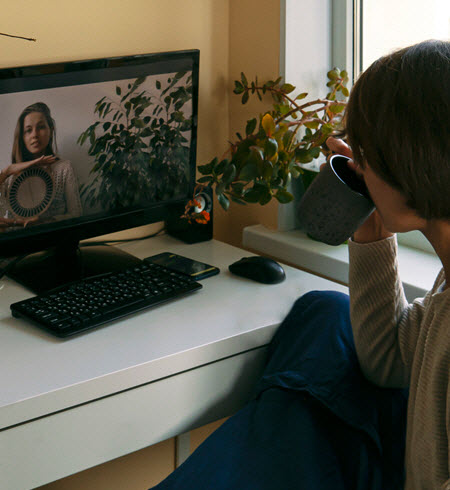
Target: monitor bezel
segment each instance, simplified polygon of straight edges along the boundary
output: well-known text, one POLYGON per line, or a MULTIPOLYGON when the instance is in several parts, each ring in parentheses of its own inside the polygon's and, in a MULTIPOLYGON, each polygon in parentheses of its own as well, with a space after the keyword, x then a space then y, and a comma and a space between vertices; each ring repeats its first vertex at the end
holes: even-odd
MULTIPOLYGON (((50 225, 42 225, 43 229, 31 228, 3 234, 0 238, 0 257, 9 257, 37 252, 59 246, 63 243, 72 243, 103 235, 163 221, 169 217, 172 209, 179 209, 181 203, 186 203, 188 198, 193 194, 196 180, 196 165, 199 75, 199 49, 131 55, 103 58, 14 67, 0 69, 0 94, 71 85, 67 81, 69 75, 77 79, 77 84, 98 82, 118 79, 113 74, 119 70, 135 69, 135 74, 141 66, 147 68, 150 63, 156 68, 176 62, 181 66, 183 62, 192 66, 192 127, 191 140, 189 196, 158 202, 135 210, 113 213, 102 216, 85 216, 64 221, 50 225)), ((182 71, 178 68, 173 70, 182 71)))

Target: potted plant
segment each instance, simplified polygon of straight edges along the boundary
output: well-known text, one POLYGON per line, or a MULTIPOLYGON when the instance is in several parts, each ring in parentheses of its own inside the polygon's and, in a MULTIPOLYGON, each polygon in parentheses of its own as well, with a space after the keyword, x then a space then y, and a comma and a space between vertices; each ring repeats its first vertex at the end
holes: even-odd
MULTIPOLYGON (((251 95, 255 95, 261 100, 266 93, 272 97, 272 109, 247 121, 244 135, 238 133, 222 159, 216 157, 208 163, 198 167, 200 177, 195 191, 195 195, 206 187, 213 187, 221 206, 227 211, 231 201, 241 204, 250 203, 268 204, 273 197, 282 204, 292 202, 293 196, 287 188, 290 180, 301 176, 305 189, 317 173, 302 167, 322 155, 328 156, 329 151, 325 144, 327 137, 341 128, 342 116, 349 93, 347 88, 348 76, 347 71, 334 68, 327 73, 327 82, 328 92, 324 98, 308 100, 306 91, 293 96, 296 89, 293 85, 283 82, 281 78, 260 84, 257 78, 249 83, 245 74, 241 72, 241 79, 234 82, 234 93, 240 95, 242 104, 246 104, 251 95)), ((207 221, 208 217, 192 210, 198 205, 194 199, 187 204, 184 217, 199 223, 207 221)))
POLYGON ((192 75, 186 72, 179 72, 170 77, 162 83, 158 79, 151 92, 145 87, 146 77, 140 77, 132 82, 116 86, 114 95, 102 97, 95 105, 93 113, 96 119, 78 138, 78 145, 89 144, 88 154, 93 157, 93 166, 90 173, 95 176, 90 182, 82 186, 80 194, 92 208, 100 204, 101 209, 111 210, 136 206, 143 202, 169 199, 182 193, 189 185, 188 178, 189 144, 184 135, 192 125, 192 114, 185 114, 185 106, 192 100, 192 75))

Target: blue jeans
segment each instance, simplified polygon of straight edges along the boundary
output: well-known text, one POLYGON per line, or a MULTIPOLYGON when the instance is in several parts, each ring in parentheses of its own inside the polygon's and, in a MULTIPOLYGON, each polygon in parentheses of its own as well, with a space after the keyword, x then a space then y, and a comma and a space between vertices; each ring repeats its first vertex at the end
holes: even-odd
POLYGON ((298 299, 274 336, 270 345, 268 361, 251 401, 213 433, 185 462, 154 489, 159 490, 295 490, 303 489, 326 490, 391 490, 402 488, 404 472, 403 463, 405 438, 407 394, 403 390, 383 389, 372 385, 361 373, 356 355, 350 321, 348 296, 334 291, 313 291, 298 299))

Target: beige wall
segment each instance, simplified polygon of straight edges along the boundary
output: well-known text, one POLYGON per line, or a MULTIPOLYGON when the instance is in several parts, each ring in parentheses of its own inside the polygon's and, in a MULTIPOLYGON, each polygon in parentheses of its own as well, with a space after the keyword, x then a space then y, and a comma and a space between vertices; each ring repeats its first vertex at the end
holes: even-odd
MULTIPOLYGON (((244 131, 246 119, 262 112, 267 106, 255 100, 242 107, 240 98, 232 94, 233 82, 244 70, 249 77, 257 76, 261 80, 277 77, 279 69, 279 0, 149 0, 133 0, 126 2, 119 0, 80 0, 76 2, 65 0, 42 0, 37 3, 26 0, 17 0, 9 3, 2 13, 2 31, 38 39, 36 43, 0 37, 0 67, 5 67, 82 59, 194 48, 201 49, 198 148, 198 164, 207 163, 215 156, 222 156, 228 147, 227 141, 234 136, 236 131, 244 131)), ((263 207, 252 205, 244 207, 233 204, 228 213, 222 211, 216 203, 215 224, 215 237, 236 245, 240 244, 242 228, 247 225, 262 222, 271 227, 276 226, 277 208, 275 202, 263 207)))
MULTIPOLYGON (((242 105, 240 96, 232 94, 235 80, 240 78, 240 72, 244 72, 249 80, 257 76, 259 81, 264 81, 277 78, 279 73, 280 27, 280 0, 230 0, 229 47, 229 80, 228 91, 231 95, 229 101, 229 117, 230 139, 234 139, 237 131, 245 134, 245 126, 247 119, 254 117, 268 109, 271 101, 260 102, 255 96, 246 105, 242 105)), ((271 228, 275 228, 277 223, 277 204, 274 200, 266 206, 252 205, 243 206, 232 203, 230 209, 226 213, 216 204, 216 214, 215 237, 223 241, 239 246, 241 242, 242 230, 245 226, 257 223, 262 223, 271 228)))
POLYGON ((42 0, 38 3, 27 0, 15 0, 2 10, 2 31, 37 38, 37 43, 5 38, 0 39, 1 52, 0 63, 2 67, 111 56, 127 55, 196 48, 201 49, 201 60, 199 114, 199 132, 198 159, 203 161, 216 153, 228 136, 228 93, 226 89, 229 57, 228 32, 229 7, 227 1, 201 0, 132 0, 128 1, 118 0, 42 0))
MULTIPOLYGON (((237 131, 244 131, 246 119, 264 111, 267 106, 255 100, 242 107, 240 98, 231 94, 234 80, 244 71, 250 78, 257 75, 260 80, 277 77, 279 69, 279 0, 133 0, 126 1, 120 0, 41 0, 35 3, 28 0, 15 0, 2 10, 2 31, 38 39, 36 43, 0 37, 0 67, 4 67, 195 48, 200 49, 200 92, 199 105, 198 164, 206 163, 216 156, 221 156, 227 149, 227 142, 237 131)), ((156 483, 173 469, 173 441, 168 441, 47 486, 48 490, 88 489, 145 488, 156 483)), ((236 245, 241 244, 241 231, 244 226, 260 222, 272 227, 276 225, 277 208, 275 203, 262 207, 256 205, 244 206, 233 205, 228 213, 223 212, 215 202, 215 237, 236 245)))

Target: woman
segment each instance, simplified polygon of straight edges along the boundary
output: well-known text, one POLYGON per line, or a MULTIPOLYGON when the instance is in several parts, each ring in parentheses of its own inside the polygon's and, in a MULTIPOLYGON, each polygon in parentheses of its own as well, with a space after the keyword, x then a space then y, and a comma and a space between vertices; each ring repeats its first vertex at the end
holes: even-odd
POLYGON ((16 176, 28 168, 35 166, 43 166, 52 177, 55 188, 55 194, 48 208, 38 217, 25 219, 8 217, 8 206, 4 198, 2 203, 4 208, 0 222, 0 226, 4 227, 17 226, 25 226, 29 223, 40 223, 72 218, 81 215, 82 210, 77 181, 70 162, 66 160, 60 160, 56 155, 56 128, 48 106, 41 101, 25 108, 20 115, 15 129, 12 153, 12 163, 0 171, 0 196, 6 196, 16 176))
POLYGON ((353 87, 346 114, 346 126, 350 147, 341 141, 329 139, 328 145, 333 151, 354 158, 353 167, 364 179, 377 210, 355 234, 349 245, 351 318, 358 358, 363 371, 369 380, 383 387, 409 387, 405 465, 406 469, 406 489, 450 489, 450 483, 450 167, 450 42, 428 41, 396 52, 377 61, 366 70, 353 87), (425 297, 408 304, 398 274, 396 232, 420 230, 434 248, 443 265, 432 289, 425 297))
POLYGON ((155 488, 159 490, 195 490, 199 488, 276 490, 280 489, 435 490, 450 490, 450 130, 450 42, 428 41, 396 52, 377 61, 361 75, 351 92, 345 118, 348 143, 331 138, 326 142, 332 151, 354 158, 349 164, 364 180, 377 209, 355 233, 349 244, 350 262, 349 284, 351 297, 331 291, 313 291, 300 298, 277 331, 269 348, 268 361, 252 400, 213 434, 173 473, 155 488), (419 229, 433 246, 443 266, 431 291, 423 298, 407 303, 398 273, 396 233, 419 229))

